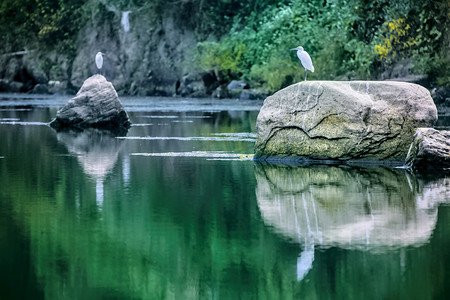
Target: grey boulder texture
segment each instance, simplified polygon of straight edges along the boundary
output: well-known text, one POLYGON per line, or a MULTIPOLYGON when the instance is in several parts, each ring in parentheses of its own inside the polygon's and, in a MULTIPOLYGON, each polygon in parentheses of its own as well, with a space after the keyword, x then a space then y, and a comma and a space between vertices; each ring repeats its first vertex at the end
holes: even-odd
POLYGON ((420 127, 431 127, 437 119, 437 110, 428 90, 419 85, 404 82, 382 81, 356 81, 348 82, 326 81, 305 81, 290 86, 265 99, 256 122, 257 140, 255 147, 255 160, 290 160, 302 162, 337 163, 367 162, 400 164, 404 161, 416 129, 420 127))
POLYGON ((56 117, 49 125, 58 130, 66 128, 78 129, 89 128, 98 128, 119 131, 127 130, 130 126, 130 122, 127 114, 119 99, 118 95, 111 82, 107 81, 104 76, 98 74, 87 78, 74 98, 70 99, 68 103, 61 109, 57 113, 56 117))
POLYGON ((405 161, 405 165, 412 169, 420 171, 450 171, 450 131, 442 130, 438 130, 431 128, 418 128, 415 134, 405 161))

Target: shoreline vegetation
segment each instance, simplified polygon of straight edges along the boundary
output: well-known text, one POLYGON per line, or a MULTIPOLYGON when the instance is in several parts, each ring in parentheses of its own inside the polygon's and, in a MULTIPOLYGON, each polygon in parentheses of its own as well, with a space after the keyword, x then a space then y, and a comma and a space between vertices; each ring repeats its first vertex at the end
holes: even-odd
POLYGON ((300 45, 309 52, 317 70, 307 78, 313 80, 395 80, 419 83, 430 90, 436 104, 449 104, 450 79, 450 50, 449 1, 400 0, 393 3, 387 0, 374 1, 360 0, 262 0, 258 1, 212 0, 155 1, 129 0, 78 1, 72 0, 4 0, 0 6, 0 34, 4 42, 0 46, 0 92, 62 93, 75 93, 86 78, 95 73, 94 56, 99 51, 105 52, 104 74, 114 85, 120 95, 212 97, 242 97, 242 89, 248 99, 263 97, 303 79, 303 70, 296 56, 288 50, 300 45), (239 82, 237 93, 228 87, 232 81, 239 82))

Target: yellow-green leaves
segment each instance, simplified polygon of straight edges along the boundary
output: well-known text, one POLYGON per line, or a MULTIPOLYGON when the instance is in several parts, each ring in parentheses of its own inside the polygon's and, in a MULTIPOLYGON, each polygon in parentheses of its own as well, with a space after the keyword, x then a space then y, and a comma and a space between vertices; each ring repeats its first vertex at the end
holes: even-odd
POLYGON ((395 59, 397 56, 402 55, 410 49, 417 44, 417 40, 415 36, 415 33, 411 25, 406 22, 404 18, 398 18, 384 23, 381 31, 380 38, 382 41, 378 43, 373 47, 378 56, 381 61, 389 60, 395 59))

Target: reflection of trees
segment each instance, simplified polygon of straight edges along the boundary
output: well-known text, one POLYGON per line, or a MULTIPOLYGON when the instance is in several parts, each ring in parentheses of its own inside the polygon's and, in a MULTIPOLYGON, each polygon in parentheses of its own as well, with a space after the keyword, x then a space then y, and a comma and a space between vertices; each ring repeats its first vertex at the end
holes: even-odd
MULTIPOLYGON (((80 160, 57 156, 59 160, 69 163, 76 179, 66 183, 55 196, 56 201, 49 201, 41 194, 34 195, 33 206, 19 200, 14 203, 26 216, 21 223, 30 239, 30 254, 46 299, 99 299, 103 298, 140 299, 164 299, 168 298, 193 299, 212 297, 236 299, 240 297, 251 298, 261 286, 271 298, 283 298, 284 291, 272 288, 271 272, 278 273, 276 282, 288 282, 291 274, 285 273, 287 262, 277 262, 277 237, 270 233, 266 235, 263 224, 256 218, 257 210, 254 200, 254 189, 245 186, 254 179, 252 162, 225 162, 219 172, 204 160, 151 159, 140 157, 130 157, 130 162, 118 159, 116 168, 126 169, 125 165, 129 163, 131 178, 130 182, 121 172, 111 172, 105 182, 105 200, 101 212, 90 204, 95 197, 92 192, 92 186, 78 166, 80 160), (171 165, 178 173, 177 177, 165 170, 171 165), (258 242, 263 234, 264 244, 258 242)), ((288 255, 290 250, 283 250, 288 255)))
MULTIPOLYGON (((448 225, 439 221, 433 235, 442 237, 423 246, 389 251, 343 251, 340 247, 325 248, 325 231, 321 226, 323 245, 314 239, 314 247, 307 248, 303 241, 273 232, 281 229, 261 218, 261 211, 255 198, 255 175, 258 185, 256 196, 260 197, 259 184, 271 186, 266 195, 305 195, 305 204, 311 203, 307 193, 323 188, 321 193, 314 194, 316 209, 329 210, 347 207, 342 197, 350 198, 350 211, 369 213, 367 205, 357 211, 355 207, 365 201, 368 187, 374 210, 383 203, 374 203, 375 194, 385 192, 385 199, 398 214, 403 214, 404 221, 415 218, 418 202, 433 195, 437 201, 448 197, 449 189, 445 179, 418 179, 393 170, 341 168, 303 169, 302 173, 294 169, 253 166, 252 162, 213 162, 197 159, 155 158, 119 156, 112 165, 123 172, 112 171, 106 166, 105 197, 102 210, 98 210, 91 181, 79 159, 60 155, 68 149, 71 154, 87 155, 90 143, 56 140, 54 131, 45 127, 31 129, 15 127, 8 129, 0 126, 2 141, 0 148, 5 158, 0 161, 0 198, 11 207, 11 222, 17 226, 27 245, 26 254, 46 299, 161 299, 170 298, 193 299, 211 298, 230 299, 366 299, 368 294, 378 298, 428 299, 444 290, 443 278, 448 267, 448 225), (24 143, 17 143, 17 135, 27 133, 24 143), (351 193, 345 194, 343 183, 350 184, 351 193), (305 278, 297 283, 296 271, 305 278), (296 259, 301 250, 305 250, 303 258, 296 259), (289 190, 292 176, 294 194, 289 190)), ((444 220, 450 220, 450 209, 439 211, 444 220)), ((311 233, 316 232, 315 219, 310 217, 311 233)), ((129 147, 138 147, 140 143, 122 143, 129 147)), ((13 250, 23 251, 23 244, 17 244, 13 250)), ((293 204, 303 208, 303 199, 293 204)), ((434 203, 430 208, 431 218, 435 212, 434 203)), ((114 158, 114 151, 103 151, 114 158)), ((143 143, 143 147, 152 147, 153 143, 143 143)), ((366 249, 364 242, 359 248, 366 249)), ((336 217, 335 222, 344 221, 336 217)))

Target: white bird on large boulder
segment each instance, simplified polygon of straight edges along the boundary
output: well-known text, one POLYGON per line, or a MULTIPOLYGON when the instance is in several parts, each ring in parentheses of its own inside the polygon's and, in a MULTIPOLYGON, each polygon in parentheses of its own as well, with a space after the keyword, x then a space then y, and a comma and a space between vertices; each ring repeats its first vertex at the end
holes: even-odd
POLYGON ((305 69, 305 80, 306 82, 307 75, 307 71, 309 70, 313 72, 314 72, 314 67, 312 63, 311 57, 309 55, 306 51, 304 51, 303 47, 299 46, 297 47, 289 50, 297 50, 297 55, 300 60, 302 65, 305 69))

